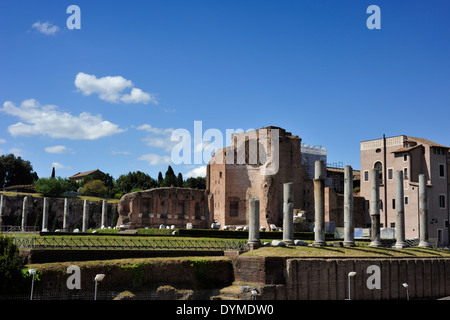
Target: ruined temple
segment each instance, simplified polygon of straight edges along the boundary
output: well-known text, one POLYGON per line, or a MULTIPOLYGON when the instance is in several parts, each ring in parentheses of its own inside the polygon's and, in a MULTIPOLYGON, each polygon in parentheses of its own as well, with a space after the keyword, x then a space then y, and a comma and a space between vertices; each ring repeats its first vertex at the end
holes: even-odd
POLYGON ((223 226, 248 225, 248 199, 252 196, 257 196, 260 201, 260 226, 269 228, 271 224, 282 227, 283 211, 283 183, 293 182, 294 202, 294 209, 305 212, 311 220, 314 214, 314 206, 313 183, 302 164, 301 145, 301 138, 288 132, 281 128, 271 126, 252 131, 238 134, 232 134, 232 145, 217 151, 207 166, 207 189, 209 209, 213 218, 223 226))

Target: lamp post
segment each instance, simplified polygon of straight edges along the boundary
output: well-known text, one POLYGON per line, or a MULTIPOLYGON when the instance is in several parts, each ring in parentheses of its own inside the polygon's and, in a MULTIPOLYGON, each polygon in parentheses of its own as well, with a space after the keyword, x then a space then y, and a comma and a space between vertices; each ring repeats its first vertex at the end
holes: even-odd
POLYGON ((97 274, 94 279, 95 283, 94 300, 96 300, 97 294, 97 288, 98 282, 100 282, 104 279, 105 275, 106 274, 97 274))
POLYGON ((409 296, 408 285, 407 283, 403 283, 402 285, 406 290, 407 300, 409 300, 409 296))
POLYGON ((356 275, 356 272, 353 271, 348 273, 348 299, 346 300, 351 300, 351 290, 350 279, 356 275))
POLYGON ((34 280, 36 272, 36 270, 34 269, 29 269, 28 271, 31 276, 32 274, 32 284, 31 289, 30 300, 33 300, 33 296, 34 280))

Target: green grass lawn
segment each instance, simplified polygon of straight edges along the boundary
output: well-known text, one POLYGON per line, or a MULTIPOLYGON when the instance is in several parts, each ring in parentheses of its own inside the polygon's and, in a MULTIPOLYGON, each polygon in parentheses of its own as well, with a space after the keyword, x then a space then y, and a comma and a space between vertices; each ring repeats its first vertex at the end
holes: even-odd
POLYGON ((445 257, 450 258, 450 250, 443 250, 428 248, 411 247, 402 249, 398 249, 382 247, 370 247, 365 244, 358 244, 354 247, 340 247, 326 246, 322 247, 302 246, 274 247, 263 247, 243 254, 247 256, 263 256, 286 257, 304 257, 309 258, 313 257, 334 258, 344 258, 348 257, 355 258, 418 258, 445 257))

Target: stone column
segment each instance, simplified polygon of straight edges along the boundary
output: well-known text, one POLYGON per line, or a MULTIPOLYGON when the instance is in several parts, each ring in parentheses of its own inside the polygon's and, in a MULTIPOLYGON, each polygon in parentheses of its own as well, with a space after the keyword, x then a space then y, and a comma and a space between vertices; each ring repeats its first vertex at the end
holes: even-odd
POLYGON ((249 200, 249 233, 248 244, 250 247, 250 249, 257 249, 260 245, 260 236, 259 232, 260 224, 260 205, 258 197, 252 196, 249 200))
POLYGON ((379 186, 379 171, 376 169, 371 169, 371 203, 370 207, 371 225, 371 242, 368 246, 381 246, 380 233, 380 209, 379 186))
POLYGON ((106 225, 107 206, 107 202, 106 200, 102 200, 102 208, 101 225, 101 229, 105 229, 106 228, 105 223, 106 225))
POLYGON ((1 226, 2 228, 3 221, 3 217, 5 214, 5 199, 3 194, 1 194, 0 197, 0 231, 2 231, 1 226))
POLYGON ((418 247, 431 247, 428 237, 428 215, 427 200, 426 179, 424 174, 420 174, 419 177, 419 237, 420 239, 418 247))
POLYGON ((326 245, 325 238, 325 222, 324 189, 324 182, 326 174, 325 168, 325 164, 321 161, 315 161, 315 168, 314 189, 314 194, 315 216, 315 224, 314 228, 315 238, 313 245, 322 246, 326 245))
POLYGON ((283 241, 286 245, 290 245, 294 244, 293 225, 293 182, 284 183, 283 188, 283 202, 284 200, 283 207, 283 241))
POLYGON ((49 207, 48 198, 46 197, 44 197, 43 202, 43 213, 42 230, 40 231, 45 232, 49 231, 48 230, 48 215, 49 207))
POLYGON ((64 201, 64 205, 63 222, 63 229, 64 231, 68 231, 67 221, 68 217, 69 209, 69 205, 68 198, 65 198, 64 201))
POLYGON ((395 226, 396 234, 396 242, 393 248, 404 248, 409 245, 405 242, 405 228, 404 205, 404 189, 403 170, 396 170, 396 198, 395 202, 396 206, 396 228, 395 226))
POLYGON ((344 171, 344 246, 355 246, 354 237, 354 221, 353 198, 353 171, 351 166, 345 166, 344 171))
POLYGON ((83 210, 82 227, 82 232, 87 232, 87 230, 89 222, 89 200, 85 199, 84 201, 83 210))
POLYGON ((26 231, 27 222, 28 204, 28 198, 26 195, 23 199, 22 212, 22 216, 21 227, 22 231, 26 231))

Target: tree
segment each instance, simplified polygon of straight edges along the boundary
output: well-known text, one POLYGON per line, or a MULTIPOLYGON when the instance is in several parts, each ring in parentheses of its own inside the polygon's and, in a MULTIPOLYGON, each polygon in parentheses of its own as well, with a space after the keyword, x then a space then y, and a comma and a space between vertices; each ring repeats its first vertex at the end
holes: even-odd
POLYGON ((140 171, 135 172, 129 172, 128 174, 122 175, 116 180, 115 187, 117 192, 122 193, 127 193, 131 192, 131 190, 135 189, 139 189, 144 190, 158 187, 158 183, 152 178, 147 174, 140 171))
POLYGON ((176 186, 179 187, 183 187, 183 178, 181 173, 182 172, 178 173, 177 179, 177 183, 176 186))
POLYGON ((34 182, 35 191, 41 194, 45 197, 59 197, 65 192, 73 190, 73 183, 68 179, 64 179, 60 177, 55 178, 41 178, 34 182))
POLYGON ((37 175, 33 170, 30 161, 23 160, 20 156, 16 158, 14 154, 9 154, 0 156, 0 188, 3 188, 16 185, 26 185, 31 184, 38 179, 37 175))
POLYGON ((162 186, 165 187, 170 187, 177 186, 177 177, 174 172, 171 166, 169 164, 168 169, 165 174, 164 180, 162 186))
POLYGON ((89 181, 84 185, 82 189, 82 193, 85 195, 98 196, 103 196, 107 193, 107 189, 103 181, 96 179, 98 180, 93 180, 89 181))
POLYGON ((185 181, 184 186, 186 187, 200 189, 206 189, 206 177, 190 177, 185 181))
POLYGON ((159 172, 158 175, 158 183, 159 187, 162 187, 164 180, 163 176, 161 172, 159 172))
POLYGON ((5 294, 18 293, 22 290, 25 285, 25 278, 22 272, 24 266, 20 257, 18 248, 14 244, 12 238, 6 236, 0 235, 0 294, 5 294))

